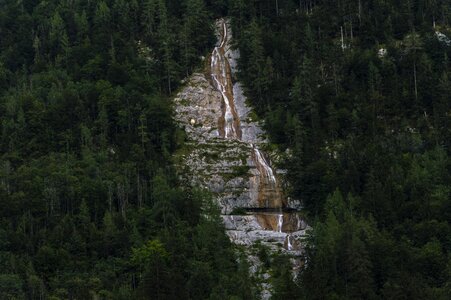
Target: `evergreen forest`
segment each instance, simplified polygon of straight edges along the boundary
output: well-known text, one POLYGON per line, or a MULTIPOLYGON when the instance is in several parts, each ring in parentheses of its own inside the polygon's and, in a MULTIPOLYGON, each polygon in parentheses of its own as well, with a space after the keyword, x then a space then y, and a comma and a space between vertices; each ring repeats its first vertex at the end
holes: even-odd
POLYGON ((306 266, 293 273, 288 257, 261 252, 272 275, 273 299, 451 299, 451 2, 447 0, 0 0, 0 299, 258 299, 259 283, 249 273, 249 264, 243 252, 228 240, 217 205, 206 190, 186 187, 177 177, 172 155, 185 144, 185 132, 174 123, 172 99, 189 75, 204 68, 205 60, 216 41, 213 23, 219 16, 231 19, 235 45, 241 52, 238 77, 258 119, 264 122, 272 147, 283 153, 290 197, 302 200, 305 215, 312 229, 306 242, 306 266))

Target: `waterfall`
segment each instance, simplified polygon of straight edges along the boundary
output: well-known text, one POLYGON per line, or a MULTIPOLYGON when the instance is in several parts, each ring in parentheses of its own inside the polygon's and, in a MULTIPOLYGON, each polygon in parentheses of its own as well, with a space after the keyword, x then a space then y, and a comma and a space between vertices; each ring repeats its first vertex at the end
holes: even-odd
MULTIPOLYGON (((235 105, 234 91, 232 79, 232 70, 226 54, 230 46, 231 35, 225 20, 221 19, 217 23, 220 40, 219 46, 215 47, 211 55, 211 59, 210 63, 212 84, 216 90, 220 92, 223 100, 222 107, 222 117, 218 120, 220 136, 227 139, 234 139, 241 140, 242 133, 240 120, 235 105)), ((260 175, 260 179, 258 185, 258 199, 259 207, 274 208, 282 208, 284 203, 275 174, 263 152, 257 146, 250 144, 252 148, 252 157, 260 175)))
POLYGON ((283 222, 283 214, 279 214, 278 217, 277 231, 280 232, 282 232, 283 222))
POLYGON ((291 235, 287 235, 287 250, 289 250, 289 251, 293 249, 290 238, 291 238, 291 235))
POLYGON ((261 168, 258 168, 263 170, 263 174, 271 183, 276 184, 276 179, 273 172, 272 168, 270 167, 268 162, 265 158, 260 150, 256 147, 254 147, 254 151, 257 163, 260 167, 261 168))
MULTIPOLYGON (((216 35, 218 40, 207 59, 204 72, 197 72, 190 77, 188 85, 173 99, 176 104, 176 120, 184 127, 189 139, 189 152, 176 157, 179 172, 189 185, 198 185, 209 189, 219 204, 226 233, 232 242, 250 250, 257 243, 267 246, 271 252, 279 251, 288 252, 295 259, 301 254, 302 246, 298 238, 305 233, 297 231, 303 224, 297 216, 297 211, 283 209, 296 207, 284 198, 282 181, 272 164, 272 156, 263 151, 266 142, 262 125, 252 118, 252 109, 248 104, 241 84, 234 81, 237 69, 237 62, 240 56, 239 51, 232 48, 233 35, 227 19, 221 19, 216 22, 216 35)), ((270 273, 260 273, 260 261, 253 251, 247 251, 253 274, 261 280, 259 284, 264 299, 271 295, 270 273)))
MULTIPOLYGON (((233 125, 234 123, 234 117, 233 115, 229 97, 227 96, 227 92, 226 88, 227 84, 227 80, 223 83, 218 79, 218 75, 212 73, 211 75, 215 84, 216 89, 221 92, 224 101, 225 107, 224 117, 225 121, 225 127, 224 125, 225 133, 225 138, 236 138, 237 134, 235 129, 233 125)), ((220 64, 219 68, 223 70, 226 68, 223 66, 223 57, 219 53, 218 49, 216 47, 212 55, 212 70, 216 67, 218 60, 220 64)), ((222 72, 221 75, 225 75, 222 72)), ((224 78, 226 76, 220 76, 224 78)))
MULTIPOLYGON (((232 71, 231 64, 234 65, 235 61, 229 62, 231 34, 227 23, 223 18, 217 21, 217 30, 219 41, 211 53, 210 67, 211 85, 220 93, 222 100, 221 106, 222 114, 219 118, 218 123, 220 137, 227 139, 233 139, 247 144, 251 151, 251 157, 257 172, 253 172, 253 181, 252 201, 256 204, 259 209, 276 209, 277 213, 259 214, 257 218, 258 224, 265 230, 270 230, 282 233, 285 225, 285 231, 296 230, 299 225, 299 221, 289 216, 285 221, 282 209, 286 205, 274 170, 271 166, 268 156, 260 149, 258 144, 254 144, 247 139, 242 140, 242 132, 241 123, 244 126, 249 126, 249 121, 241 121, 237 111, 242 111, 239 103, 235 103, 234 84, 232 80, 232 71)), ((292 249, 292 237, 289 235, 287 243, 289 249, 292 249)), ((232 215, 229 222, 236 223, 232 215)), ((253 140, 259 141, 257 135, 253 140)), ((230 55, 233 60, 234 55, 230 55)))
POLYGON ((214 86, 222 95, 224 107, 223 114, 223 121, 220 121, 220 128, 223 132, 223 137, 228 138, 237 139, 241 139, 241 134, 239 118, 235 108, 233 96, 233 86, 231 76, 231 70, 230 65, 225 55, 225 47, 228 41, 228 32, 226 24, 224 20, 221 20, 222 24, 221 42, 219 46, 214 48, 211 57, 211 61, 210 65, 211 69, 211 76, 214 86))
POLYGON ((255 145, 251 144, 252 150, 252 157, 258 171, 260 175, 259 186, 259 191, 258 200, 261 207, 270 208, 276 208, 280 209, 284 207, 284 203, 283 196, 280 190, 274 171, 270 165, 263 152, 255 145))
POLYGON ((224 20, 222 20, 223 34, 222 40, 220 46, 220 48, 224 48, 226 41, 227 43, 228 37, 228 33, 226 23, 224 20))

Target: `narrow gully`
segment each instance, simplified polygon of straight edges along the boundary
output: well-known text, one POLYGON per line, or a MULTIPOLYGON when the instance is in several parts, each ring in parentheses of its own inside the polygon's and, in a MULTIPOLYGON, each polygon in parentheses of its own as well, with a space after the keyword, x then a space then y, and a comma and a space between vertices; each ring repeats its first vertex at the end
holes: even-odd
POLYGON ((214 86, 221 94, 223 99, 223 114, 222 119, 218 121, 220 134, 222 138, 241 139, 241 129, 239 117, 236 110, 234 102, 232 77, 231 76, 231 67, 225 55, 226 49, 225 50, 229 37, 227 26, 225 21, 221 19, 221 41, 219 47, 215 47, 211 56, 211 75, 214 86))
MULTIPOLYGON (((300 230, 304 225, 298 213, 284 210, 286 206, 286 202, 283 197, 279 183, 267 157, 255 144, 249 143, 249 145, 252 150, 251 157, 258 171, 258 199, 259 207, 255 210, 262 210, 253 212, 248 210, 249 214, 254 215, 257 221, 263 230, 269 230, 281 233, 287 233, 287 238, 285 241, 285 248, 290 250, 293 248, 289 233, 300 230)), ((230 45, 231 35, 226 21, 222 18, 217 24, 221 43, 212 50, 210 65, 212 84, 216 90, 220 92, 223 100, 222 107, 222 116, 218 121, 220 138, 231 139, 242 140, 242 133, 240 121, 235 104, 232 76, 232 71, 226 54, 227 50, 230 45)))

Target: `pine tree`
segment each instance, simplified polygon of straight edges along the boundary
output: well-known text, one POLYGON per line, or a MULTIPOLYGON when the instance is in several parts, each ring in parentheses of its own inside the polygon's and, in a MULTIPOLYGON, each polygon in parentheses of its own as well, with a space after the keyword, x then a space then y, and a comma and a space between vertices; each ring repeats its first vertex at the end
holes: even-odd
POLYGON ((208 41, 210 36, 212 36, 211 24, 209 21, 209 17, 205 5, 204 0, 186 0, 185 7, 186 5, 186 11, 183 22, 183 49, 185 61, 185 69, 187 74, 190 74, 192 70, 192 66, 197 64, 199 60, 199 57, 204 49, 205 42, 208 41))
POLYGON ((316 85, 315 72, 312 62, 307 56, 304 56, 302 64, 300 68, 299 75, 295 78, 292 91, 292 106, 298 114, 301 121, 305 124, 309 124, 312 131, 311 135, 317 139, 320 125, 319 106, 315 99, 314 90, 316 85))
POLYGON ((247 64, 246 69, 247 74, 245 75, 249 77, 248 81, 251 85, 251 89, 257 94, 255 96, 257 101, 256 106, 258 107, 262 105, 264 106, 268 104, 263 101, 264 82, 266 81, 263 74, 263 70, 265 65, 265 61, 264 50, 261 39, 261 30, 255 18, 250 24, 246 31, 245 38, 249 44, 249 55, 247 64))
POLYGON ((173 35, 170 31, 169 27, 168 20, 166 5, 164 0, 158 0, 158 14, 159 18, 158 33, 158 37, 160 45, 159 51, 162 55, 163 77, 166 81, 168 94, 171 94, 173 89, 173 83, 178 76, 178 66, 173 57, 173 45, 174 39, 173 35))

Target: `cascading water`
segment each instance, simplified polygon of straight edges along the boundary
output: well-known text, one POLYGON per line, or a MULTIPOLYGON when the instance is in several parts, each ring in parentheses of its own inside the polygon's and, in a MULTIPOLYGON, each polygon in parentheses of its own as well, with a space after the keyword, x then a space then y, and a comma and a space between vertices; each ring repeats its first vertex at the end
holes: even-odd
POLYGON ((276 179, 274 175, 274 173, 272 169, 260 150, 256 147, 252 145, 255 155, 257 165, 259 168, 259 170, 263 177, 265 177, 267 181, 271 183, 276 184, 276 179))
POLYGON ((224 20, 220 20, 221 24, 221 41, 219 46, 214 48, 211 57, 211 62, 210 66, 211 70, 211 76, 214 87, 222 94, 224 108, 222 120, 219 120, 220 133, 223 138, 241 139, 240 121, 234 105, 233 92, 233 86, 231 76, 231 70, 230 65, 225 55, 225 47, 228 40, 228 32, 226 24, 224 20))
POLYGON ((283 224, 283 214, 279 214, 278 217, 278 221, 277 230, 278 232, 282 232, 283 224))
MULTIPOLYGON (((223 116, 218 122, 220 135, 221 137, 241 140, 241 130, 239 117, 235 107, 234 98, 234 92, 230 64, 225 54, 228 44, 230 36, 225 20, 218 20, 219 30, 221 40, 219 46, 215 47, 212 53, 210 66, 213 85, 221 94, 223 101, 223 116)), ((260 175, 258 198, 261 207, 272 208, 282 208, 284 201, 275 176, 274 172, 265 156, 257 146, 250 144, 253 152, 252 157, 260 175)))
MULTIPOLYGON (((249 131, 246 131, 247 136, 242 136, 245 128, 249 128, 249 121, 244 121, 242 129, 241 124, 240 116, 243 110, 242 97, 242 93, 239 86, 234 85, 232 78, 232 68, 228 58, 232 58, 232 65, 235 65, 235 58, 231 56, 230 47, 231 34, 229 31, 227 21, 221 19, 217 21, 217 32, 219 39, 219 43, 212 51, 210 63, 210 74, 212 86, 220 93, 222 100, 221 110, 223 115, 219 117, 218 124, 219 136, 226 139, 233 139, 248 145, 251 151, 250 156, 256 171, 252 171, 253 176, 250 180, 252 193, 251 200, 255 208, 262 211, 252 213, 255 217, 255 219, 262 229, 266 231, 272 231, 285 239, 285 249, 292 248, 292 242, 290 238, 286 239, 288 235, 287 232, 295 232, 299 227, 298 220, 292 216, 292 213, 282 212, 286 205, 286 201, 283 196, 278 180, 269 160, 265 154, 257 145, 260 141, 258 136, 249 135, 249 131)), ((239 226, 240 218, 229 217, 231 227, 239 226)), ((234 238, 237 238, 236 232, 234 238)))
MULTIPOLYGON (((188 153, 179 154, 176 158, 179 173, 189 185, 201 186, 210 190, 220 206, 225 229, 228 236, 235 244, 250 247, 260 242, 271 251, 278 252, 282 247, 294 257, 300 257, 302 250, 301 238, 305 235, 306 223, 300 220, 301 216, 295 209, 299 206, 292 200, 288 202, 283 196, 281 183, 276 172, 271 166, 270 158, 261 148, 265 142, 262 137, 263 131, 259 123, 252 120, 250 113, 252 109, 248 106, 240 83, 232 80, 236 74, 239 51, 231 47, 232 34, 228 20, 221 19, 216 22, 218 42, 211 54, 206 73, 195 73, 189 79, 189 84, 174 98, 176 114, 175 118, 186 131, 190 145, 188 153)), ((269 299, 271 287, 269 280, 270 274, 260 272, 262 283, 262 299, 269 299)), ((253 272, 257 272, 259 259, 249 250, 253 272)))
POLYGON ((259 185, 259 202, 262 207, 274 209, 282 209, 284 206, 284 200, 277 180, 273 170, 270 165, 263 152, 254 145, 252 143, 251 145, 253 149, 252 157, 255 164, 259 172, 259 178, 260 176, 259 185))
POLYGON ((293 248, 291 241, 291 235, 288 234, 287 237, 287 250, 291 251, 293 248))

